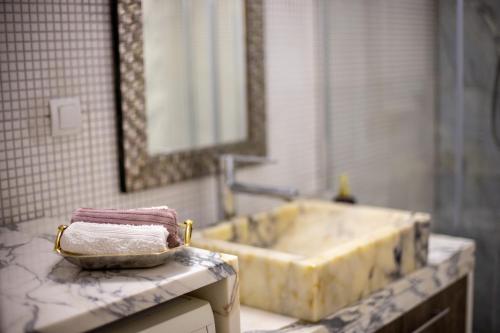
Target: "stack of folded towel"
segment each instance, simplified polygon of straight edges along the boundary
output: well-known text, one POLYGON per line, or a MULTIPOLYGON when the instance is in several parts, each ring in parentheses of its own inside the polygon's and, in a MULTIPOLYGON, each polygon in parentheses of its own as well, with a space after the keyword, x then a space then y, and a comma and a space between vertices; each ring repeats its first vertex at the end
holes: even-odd
POLYGON ((127 210, 80 208, 73 213, 71 219, 71 225, 65 230, 61 239, 61 248, 66 251, 74 253, 87 254, 143 254, 160 252, 181 245, 182 241, 178 234, 177 217, 175 211, 165 206, 145 208, 127 210))
POLYGON ((144 254, 162 252, 166 250, 166 240, 169 232, 163 227, 158 225, 145 225, 141 226, 76 222, 70 225, 64 232, 61 242, 61 246, 65 251, 74 253, 94 255, 103 254, 144 254))

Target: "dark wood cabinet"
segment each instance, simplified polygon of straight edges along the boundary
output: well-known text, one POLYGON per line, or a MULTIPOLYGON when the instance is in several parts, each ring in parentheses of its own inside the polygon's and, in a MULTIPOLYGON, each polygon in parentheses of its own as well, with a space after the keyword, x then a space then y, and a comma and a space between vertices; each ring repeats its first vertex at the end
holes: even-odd
POLYGON ((466 329, 467 299, 467 277, 464 277, 454 283, 397 319, 377 331, 379 333, 444 333, 450 332, 457 333, 465 333, 466 329))

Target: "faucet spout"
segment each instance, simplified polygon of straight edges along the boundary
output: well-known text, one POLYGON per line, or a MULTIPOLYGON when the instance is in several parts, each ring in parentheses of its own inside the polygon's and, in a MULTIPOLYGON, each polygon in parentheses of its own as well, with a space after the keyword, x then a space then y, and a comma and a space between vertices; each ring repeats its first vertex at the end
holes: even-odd
POLYGON ((285 200, 290 201, 298 197, 299 193, 297 189, 291 188, 285 188, 269 187, 260 185, 235 182, 230 185, 232 192, 251 194, 268 196, 271 197, 285 200))
POLYGON ((244 183, 236 181, 236 163, 272 163, 272 161, 264 157, 255 156, 233 155, 222 155, 220 158, 220 169, 218 186, 219 194, 219 218, 224 219, 230 219, 236 215, 236 206, 234 197, 236 193, 243 193, 257 195, 262 195, 285 200, 290 201, 297 197, 299 194, 298 190, 291 188, 283 188, 244 183))

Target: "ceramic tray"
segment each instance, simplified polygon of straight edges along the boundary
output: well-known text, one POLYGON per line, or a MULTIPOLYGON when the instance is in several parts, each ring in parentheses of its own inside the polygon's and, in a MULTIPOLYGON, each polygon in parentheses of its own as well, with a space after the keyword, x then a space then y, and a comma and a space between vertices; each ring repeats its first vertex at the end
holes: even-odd
POLYGON ((178 251, 183 249, 189 245, 191 240, 192 226, 192 220, 187 220, 182 224, 185 226, 184 241, 184 245, 183 245, 160 252, 148 254, 125 255, 121 254, 115 255, 94 255, 80 254, 64 251, 61 247, 61 238, 65 229, 69 226, 65 225, 59 225, 55 243, 54 250, 68 261, 85 269, 111 269, 134 268, 144 268, 157 266, 165 263, 168 258, 178 251))

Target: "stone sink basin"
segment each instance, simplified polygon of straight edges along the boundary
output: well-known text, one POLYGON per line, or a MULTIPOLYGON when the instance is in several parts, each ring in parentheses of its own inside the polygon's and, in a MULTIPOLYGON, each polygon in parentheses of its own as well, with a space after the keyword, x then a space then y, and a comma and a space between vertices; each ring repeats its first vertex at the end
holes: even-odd
POLYGON ((197 232, 193 237, 193 246, 238 256, 240 271, 240 300, 243 304, 309 321, 316 321, 360 299, 426 264, 430 221, 428 214, 362 206, 356 206, 319 201, 295 201, 278 207, 272 211, 234 219, 197 232))

